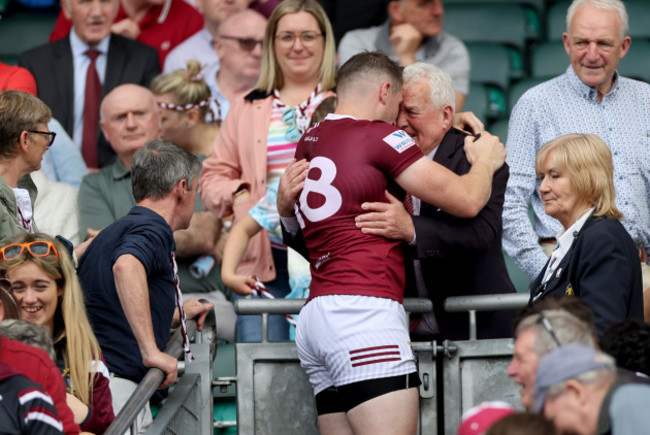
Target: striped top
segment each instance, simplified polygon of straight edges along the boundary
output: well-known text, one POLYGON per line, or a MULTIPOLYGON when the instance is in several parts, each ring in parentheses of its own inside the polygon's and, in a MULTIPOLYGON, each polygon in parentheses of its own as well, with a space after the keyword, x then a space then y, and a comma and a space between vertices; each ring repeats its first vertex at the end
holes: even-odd
MULTIPOLYGON (((323 93, 319 86, 305 101, 298 106, 288 106, 280 100, 277 93, 274 99, 267 141, 267 186, 272 189, 274 184, 277 191, 277 183, 280 177, 293 158, 299 138, 306 128, 298 128, 305 123, 304 118, 307 118, 306 126, 315 109, 319 106, 323 99, 323 93), (291 136, 291 129, 298 129, 296 137, 291 136), (296 113, 304 112, 304 116, 298 116, 303 119, 296 119, 296 113), (300 108, 305 108, 301 112, 300 108)), ((282 243, 281 232, 269 232, 269 237, 273 248, 287 249, 282 243)))

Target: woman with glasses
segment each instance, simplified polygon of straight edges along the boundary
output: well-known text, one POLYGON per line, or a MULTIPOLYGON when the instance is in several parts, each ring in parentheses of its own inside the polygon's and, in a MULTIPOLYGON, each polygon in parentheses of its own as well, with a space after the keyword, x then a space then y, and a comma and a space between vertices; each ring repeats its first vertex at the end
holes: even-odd
MULTIPOLYGON (((267 187, 276 181, 293 158, 297 142, 308 127, 312 113, 324 98, 331 96, 335 78, 335 45, 330 22, 317 0, 285 0, 274 10, 267 24, 263 46, 262 71, 256 88, 241 101, 234 102, 215 142, 213 154, 205 161, 200 183, 201 198, 206 207, 222 218, 233 213, 235 221, 246 215, 251 207, 263 197, 267 187)), ((252 238, 237 272, 242 275, 256 275, 275 297, 283 297, 290 291, 286 266, 287 254, 280 235, 262 231, 252 238)), ((262 338, 259 318, 247 316, 238 318, 238 332, 240 341, 254 341, 262 338)), ((269 335, 272 340, 288 339, 288 324, 282 316, 270 316, 269 335)))
POLYGON ((52 333, 57 364, 66 382, 68 404, 82 430, 94 433, 102 433, 114 419, 111 395, 108 384, 108 372, 103 362, 99 346, 87 317, 83 295, 69 252, 56 240, 44 234, 25 234, 15 238, 8 244, 0 248, 0 274, 11 282, 12 292, 18 304, 20 319, 44 326, 52 333))
POLYGON ((612 323, 629 318, 643 319, 643 301, 639 253, 632 240, 620 221, 623 217, 615 203, 612 157, 609 149, 602 139, 593 134, 569 134, 548 142, 541 148, 536 157, 536 172, 541 181, 539 189, 546 213, 561 222, 564 231, 557 235, 558 243, 544 268, 531 284, 531 302, 552 294, 561 294, 579 297, 593 310, 597 333, 601 335, 612 323))
POLYGON ((36 197, 36 188, 29 174, 41 167, 42 157, 54 141, 55 133, 48 131, 47 125, 51 118, 51 111, 42 101, 28 93, 14 90, 0 91, 0 233, 3 240, 25 232, 34 232, 36 228, 33 217, 33 204, 36 197))

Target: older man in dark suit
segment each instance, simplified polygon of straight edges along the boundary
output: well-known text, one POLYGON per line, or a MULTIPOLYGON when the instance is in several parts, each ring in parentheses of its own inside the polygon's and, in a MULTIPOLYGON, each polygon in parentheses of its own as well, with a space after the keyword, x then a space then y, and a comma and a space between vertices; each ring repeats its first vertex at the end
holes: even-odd
MULTIPOLYGON (((497 293, 514 293, 515 289, 509 278, 502 253, 501 242, 502 226, 501 215, 509 168, 505 165, 494 174, 491 196, 488 203, 475 218, 468 219, 455 217, 408 194, 404 203, 389 195, 387 203, 367 203, 361 206, 369 213, 357 216, 357 224, 363 232, 406 241, 412 261, 407 260, 407 269, 411 269, 409 289, 417 289, 419 297, 429 297, 434 303, 434 314, 422 316, 419 324, 413 326, 412 335, 424 339, 439 337, 458 340, 468 338, 468 316, 464 314, 452 314, 444 312, 444 299, 450 296, 473 295, 497 293)), ((425 155, 459 175, 467 173, 471 166, 463 149, 466 134, 452 127, 454 112, 454 91, 449 75, 431 64, 417 63, 406 67, 404 73, 403 100, 397 122, 398 126, 415 138, 416 144, 425 155)), ((495 338, 511 336, 512 312, 484 312, 477 315, 478 338, 495 338)))
POLYGON ((100 168, 113 161, 115 154, 99 129, 99 103, 103 96, 119 85, 129 83, 147 86, 159 72, 158 56, 156 50, 143 44, 110 33, 111 25, 118 11, 118 0, 61 0, 63 12, 73 23, 73 31, 64 39, 33 49, 22 54, 19 63, 33 74, 37 83, 38 95, 51 109, 55 118, 59 120, 81 151, 88 168, 100 168))

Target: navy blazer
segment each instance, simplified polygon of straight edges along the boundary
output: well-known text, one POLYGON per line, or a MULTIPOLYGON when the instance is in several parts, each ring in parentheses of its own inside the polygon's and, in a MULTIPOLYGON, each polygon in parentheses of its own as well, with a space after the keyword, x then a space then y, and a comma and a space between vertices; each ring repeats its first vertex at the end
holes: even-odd
MULTIPOLYGON (((506 185, 510 168, 505 164, 494 174, 491 195, 487 204, 476 217, 470 219, 455 217, 427 203, 421 203, 420 215, 412 217, 416 234, 416 245, 407 247, 411 258, 419 258, 423 276, 442 336, 454 340, 468 339, 468 317, 467 313, 446 313, 443 308, 446 297, 506 293, 516 293, 515 288, 509 277, 502 251, 502 212, 506 185)), ((452 128, 447 132, 437 150, 433 160, 459 175, 467 174, 471 167, 463 149, 466 133, 452 128)), ((492 312, 478 312, 477 331, 479 338, 512 337, 513 310, 492 312)), ((416 288, 411 281, 407 287, 408 290, 416 288)), ((407 266, 407 272, 413 269, 407 266)))
POLYGON ((638 250, 622 224, 616 219, 590 216, 580 231, 574 235, 574 240, 569 250, 545 285, 541 284, 549 262, 531 284, 531 301, 550 294, 559 294, 574 295, 582 299, 593 310, 597 332, 600 336, 612 323, 629 318, 637 318, 643 320, 643 297, 641 271, 638 250))
MULTIPOLYGON (((19 61, 19 65, 29 70, 36 79, 38 97, 48 105, 54 117, 61 123, 68 134, 72 137, 74 124, 74 70, 72 53, 69 37, 31 49, 21 54, 19 61)), ((109 44, 104 82, 102 92, 102 98, 114 88, 122 84, 131 83, 148 87, 152 79, 160 73, 157 51, 153 48, 136 41, 112 34, 109 44)), ((98 165, 102 167, 112 162, 116 156, 98 126, 98 165)))

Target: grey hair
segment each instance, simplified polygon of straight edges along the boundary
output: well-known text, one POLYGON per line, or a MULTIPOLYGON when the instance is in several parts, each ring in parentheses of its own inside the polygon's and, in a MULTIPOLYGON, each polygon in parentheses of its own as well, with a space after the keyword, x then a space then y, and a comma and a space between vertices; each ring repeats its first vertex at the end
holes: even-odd
POLYGON ((198 158, 181 147, 171 142, 163 140, 149 140, 146 145, 135 152, 132 165, 132 189, 135 200, 139 202, 145 198, 155 200, 161 199, 167 195, 179 181, 186 180, 189 191, 192 187, 193 179, 199 175, 201 164, 198 158))
POLYGON ((43 350, 47 353, 54 362, 56 358, 51 336, 48 330, 44 326, 16 319, 6 319, 0 325, 0 335, 10 339, 16 340, 43 350))
MULTIPOLYGON (((549 321, 553 329, 558 340, 562 345, 572 343, 583 344, 597 349, 597 343, 592 330, 587 324, 573 315, 563 310, 546 310, 542 312, 549 321)), ((551 351, 557 349, 557 344, 551 335, 546 329, 541 322, 541 314, 534 314, 525 318, 520 322, 515 331, 515 338, 524 331, 531 330, 537 332, 535 341, 532 347, 534 351, 540 358, 551 351)))
MULTIPOLYGON (((607 367, 588 371, 587 371, 572 378, 570 378, 582 384, 593 384, 597 386, 605 385, 609 385, 615 376, 616 366, 614 358, 602 352, 597 352, 594 361, 605 365, 607 367)), ((564 391, 567 381, 563 381, 548 388, 547 392, 547 396, 553 398, 559 396, 564 391)))
POLYGON ((599 9, 615 11, 619 16, 621 24, 621 35, 620 33, 621 40, 627 35, 629 27, 629 18, 624 3, 620 0, 574 0, 567 10, 566 21, 566 32, 570 34, 570 25, 573 17, 577 9, 584 4, 589 4, 599 9))
POLYGON ((455 91, 449 74, 437 67, 428 63, 419 62, 406 66, 403 71, 403 79, 405 84, 417 82, 422 79, 426 80, 430 88, 429 100, 436 109, 440 109, 447 105, 455 109, 455 91))

